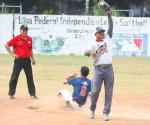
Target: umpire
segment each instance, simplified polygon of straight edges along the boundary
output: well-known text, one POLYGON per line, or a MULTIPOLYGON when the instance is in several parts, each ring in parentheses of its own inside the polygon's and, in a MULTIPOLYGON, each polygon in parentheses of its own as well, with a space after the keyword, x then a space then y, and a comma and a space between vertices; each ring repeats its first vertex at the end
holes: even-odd
POLYGON ((5 47, 7 52, 13 57, 15 58, 14 61, 13 71, 11 77, 9 84, 9 90, 8 94, 10 97, 10 99, 15 99, 14 94, 15 96, 16 88, 17 84, 19 75, 22 69, 24 70, 27 80, 27 84, 29 93, 32 99, 38 99, 38 97, 36 95, 35 87, 33 79, 32 69, 31 62, 32 60, 32 64, 35 65, 36 62, 35 61, 32 49, 32 39, 31 37, 27 35, 28 31, 28 27, 25 25, 21 25, 20 30, 20 35, 18 35, 16 36, 6 43, 5 47), (13 51, 11 51, 10 47, 13 47, 13 51))

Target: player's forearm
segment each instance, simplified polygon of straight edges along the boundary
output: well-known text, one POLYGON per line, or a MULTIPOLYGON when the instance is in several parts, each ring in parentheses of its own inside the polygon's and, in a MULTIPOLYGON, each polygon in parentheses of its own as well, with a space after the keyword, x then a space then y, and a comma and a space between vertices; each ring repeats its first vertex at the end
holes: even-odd
POLYGON ((112 37, 113 31, 113 21, 111 15, 112 14, 108 14, 108 31, 107 31, 109 36, 112 37))
POLYGON ((36 63, 36 62, 34 58, 33 51, 32 52, 31 56, 32 64, 35 65, 36 63))
POLYGON ((70 80, 76 77, 77 75, 78 74, 75 73, 71 74, 66 77, 65 77, 63 82, 64 84, 68 84, 68 80, 70 80))
POLYGON ((95 60, 96 54, 96 52, 94 51, 88 51, 83 54, 86 56, 92 56, 95 60))
POLYGON ((90 56, 91 54, 91 52, 87 50, 87 51, 84 52, 84 56, 90 56))
POLYGON ((35 60, 34 55, 32 50, 31 57, 32 58, 30 59, 35 60))
POLYGON ((7 44, 5 46, 6 51, 12 56, 13 56, 13 53, 7 44))
POLYGON ((68 80, 65 78, 63 82, 63 84, 68 84, 68 80))
POLYGON ((64 78, 63 84, 68 84, 69 77, 68 76, 64 78))

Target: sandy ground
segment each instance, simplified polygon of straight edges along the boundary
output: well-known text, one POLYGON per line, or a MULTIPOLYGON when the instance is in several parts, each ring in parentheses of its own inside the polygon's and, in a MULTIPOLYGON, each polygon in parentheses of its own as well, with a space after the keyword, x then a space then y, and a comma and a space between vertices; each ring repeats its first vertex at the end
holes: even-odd
POLYGON ((138 96, 133 95, 128 96, 122 95, 116 95, 113 99, 112 111, 110 115, 110 120, 108 121, 103 121, 102 117, 103 99, 103 95, 101 95, 98 104, 96 112, 96 118, 94 119, 89 119, 89 111, 90 99, 88 99, 87 104, 80 110, 72 110, 68 108, 66 108, 64 101, 61 97, 57 97, 57 93, 53 92, 55 93, 46 93, 42 95, 39 95, 39 99, 37 100, 33 100, 31 99, 25 94, 20 93, 16 95, 16 99, 13 100, 9 99, 7 95, 5 94, 0 95, 0 125, 150 125, 150 106, 149 104, 150 100, 150 96, 146 96, 142 95, 138 96))

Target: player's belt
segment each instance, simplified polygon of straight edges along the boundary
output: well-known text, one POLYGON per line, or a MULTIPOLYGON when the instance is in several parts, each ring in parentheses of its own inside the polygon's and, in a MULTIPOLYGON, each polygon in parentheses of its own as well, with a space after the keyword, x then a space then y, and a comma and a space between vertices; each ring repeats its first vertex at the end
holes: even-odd
POLYGON ((95 67, 100 68, 104 68, 111 67, 113 65, 111 64, 101 64, 95 67))

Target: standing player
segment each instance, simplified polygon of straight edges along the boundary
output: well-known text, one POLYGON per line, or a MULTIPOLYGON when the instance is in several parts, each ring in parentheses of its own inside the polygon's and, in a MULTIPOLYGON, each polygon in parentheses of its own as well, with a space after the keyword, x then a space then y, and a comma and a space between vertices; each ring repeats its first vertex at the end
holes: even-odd
POLYGON ((91 97, 91 104, 90 108, 91 114, 90 118, 95 118, 95 114, 96 106, 99 96, 99 94, 101 90, 102 83, 104 82, 105 92, 105 100, 103 112, 103 117, 105 121, 108 121, 109 119, 109 114, 111 109, 113 90, 114 80, 114 76, 112 64, 112 45, 111 41, 113 28, 113 24, 111 16, 112 11, 110 8, 106 10, 105 11, 108 16, 108 30, 106 34, 105 33, 104 35, 105 31, 103 28, 99 27, 96 28, 96 32, 95 34, 96 40, 90 47, 84 54, 87 56, 91 56, 90 55, 94 58, 94 71, 92 84, 91 97))
POLYGON ((91 90, 91 79, 90 81, 87 77, 89 73, 89 68, 86 66, 82 66, 80 72, 81 72, 81 76, 79 77, 76 76, 76 74, 71 75, 65 78, 64 83, 65 84, 67 84, 72 85, 73 89, 73 91, 72 96, 70 92, 64 89, 60 91, 59 95, 62 95, 64 98, 67 104, 68 102, 70 106, 71 105, 74 108, 78 108, 85 104, 89 93, 91 90))
POLYGON ((8 95, 10 96, 10 99, 15 99, 14 96, 16 89, 17 84, 19 75, 22 69, 24 69, 25 75, 26 73, 27 82, 29 93, 31 97, 31 98, 35 99, 39 98, 36 95, 35 90, 35 86, 34 84, 32 71, 31 62, 31 60, 33 65, 35 65, 36 62, 35 61, 32 49, 32 39, 31 37, 27 35, 28 31, 28 27, 26 25, 22 25, 20 28, 20 35, 18 35, 16 36, 6 43, 5 47, 7 51, 11 56, 15 58, 14 61, 13 71, 11 77, 9 84, 9 91, 8 95), (13 48, 14 51, 11 51, 10 47, 14 47, 13 48))

